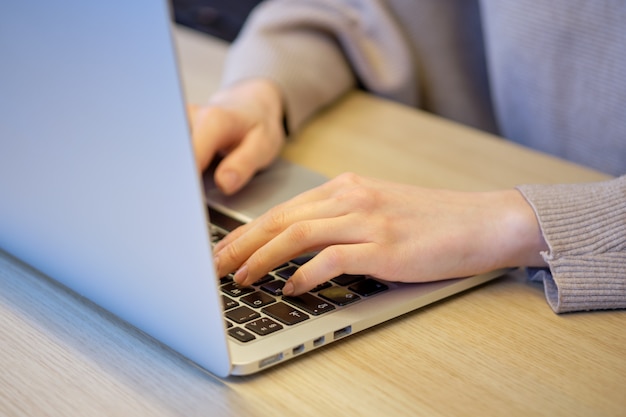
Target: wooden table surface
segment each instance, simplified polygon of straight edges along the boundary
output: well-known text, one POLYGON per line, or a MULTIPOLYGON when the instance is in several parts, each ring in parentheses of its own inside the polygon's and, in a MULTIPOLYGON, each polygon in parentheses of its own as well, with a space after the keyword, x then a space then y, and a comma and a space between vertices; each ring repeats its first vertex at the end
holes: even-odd
MULTIPOLYGON (((546 303, 541 286, 527 282, 522 270, 253 376, 218 379, 196 368, 180 356, 4 253, 0 254, 0 416, 61 416, 331 416, 340 415, 377 416, 480 416, 503 415, 626 416, 626 312, 620 311, 555 315, 546 303)), ((520 183, 592 181, 606 178, 602 174, 531 151, 477 131, 356 92, 314 120, 286 149, 283 156, 330 176, 347 171, 426 186, 479 190, 510 187, 520 183)), ((216 86, 216 79, 205 74, 219 71, 225 45, 179 28, 178 36, 188 98, 201 102, 216 86)))

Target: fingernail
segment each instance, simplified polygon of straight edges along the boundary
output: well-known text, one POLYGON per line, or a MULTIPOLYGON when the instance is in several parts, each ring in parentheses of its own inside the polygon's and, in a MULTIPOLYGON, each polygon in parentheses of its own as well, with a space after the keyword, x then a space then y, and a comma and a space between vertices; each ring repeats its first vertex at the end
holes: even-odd
POLYGON ((222 173, 219 181, 220 187, 224 192, 228 193, 232 192, 239 186, 240 178, 238 174, 234 171, 229 170, 222 173))
POLYGON ((283 287, 282 290, 283 295, 289 296, 294 294, 295 290, 293 283, 291 281, 287 281, 283 287))
POLYGON ((243 283, 246 279, 248 275, 248 269, 247 265, 243 265, 239 270, 237 270, 233 277, 234 281, 239 284, 243 283))

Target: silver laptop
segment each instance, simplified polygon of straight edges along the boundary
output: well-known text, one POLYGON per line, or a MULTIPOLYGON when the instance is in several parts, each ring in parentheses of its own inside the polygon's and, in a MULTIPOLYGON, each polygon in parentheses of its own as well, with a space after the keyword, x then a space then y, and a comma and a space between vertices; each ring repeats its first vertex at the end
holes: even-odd
POLYGON ((225 277, 216 277, 212 261, 212 231, 224 232, 235 224, 249 220, 276 203, 325 180, 321 176, 282 160, 260 175, 238 196, 228 199, 198 175, 193 156, 172 37, 169 5, 163 1, 71 1, 57 2, 7 1, 0 8, 0 235, 0 247, 174 349, 217 376, 250 374, 280 363, 496 277, 501 271, 480 276, 429 284, 405 285, 385 283, 366 277, 339 277, 326 287, 297 300, 280 297, 280 283, 305 259, 297 259, 272 273, 264 282, 242 291, 225 277), (219 225, 208 226, 208 200, 212 219, 219 225))

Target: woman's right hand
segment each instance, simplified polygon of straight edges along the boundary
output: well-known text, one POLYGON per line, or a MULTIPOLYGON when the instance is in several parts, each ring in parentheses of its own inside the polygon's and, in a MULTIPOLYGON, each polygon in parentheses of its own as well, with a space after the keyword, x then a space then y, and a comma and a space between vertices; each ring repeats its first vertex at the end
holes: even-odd
POLYGON ((256 79, 242 82, 220 91, 212 96, 208 104, 203 106, 192 104, 188 105, 188 112, 191 128, 193 146, 199 171, 204 171, 217 155, 222 157, 214 173, 215 184, 226 194, 233 194, 243 187, 255 173, 271 164, 279 154, 285 142, 285 134, 283 126, 283 115, 282 96, 277 86, 269 80, 256 79))
POLYGON ((215 262, 219 277, 235 271, 234 280, 241 285, 251 285, 278 265, 304 253, 320 251, 314 258, 299 268, 287 282, 283 290, 284 295, 298 295, 342 274, 363 274, 389 281, 422 282, 467 276, 505 267, 546 265, 541 253, 548 250, 533 209, 519 191, 513 189, 488 192, 464 192, 449 190, 429 189, 348 174, 343 174, 272 209, 253 221, 234 230, 215 246, 215 262))

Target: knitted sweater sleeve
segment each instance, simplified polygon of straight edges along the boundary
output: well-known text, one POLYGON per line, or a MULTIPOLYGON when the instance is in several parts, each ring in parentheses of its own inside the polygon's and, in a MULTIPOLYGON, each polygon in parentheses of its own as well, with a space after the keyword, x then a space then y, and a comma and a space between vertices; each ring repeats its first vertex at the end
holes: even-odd
POLYGON ((289 131, 296 131, 306 119, 358 85, 366 85, 370 89, 395 100, 411 105, 416 105, 415 71, 409 45, 382 0, 354 0, 349 2, 325 0, 306 1, 268 0, 261 3, 249 17, 242 31, 229 50, 223 74, 222 87, 250 78, 264 78, 275 82, 282 92, 289 131))
POLYGON ((626 175, 606 182, 568 185, 525 185, 517 187, 534 209, 549 250, 542 254, 550 270, 534 269, 529 271, 533 280, 543 280, 548 303, 556 313, 589 310, 626 308, 626 175))

